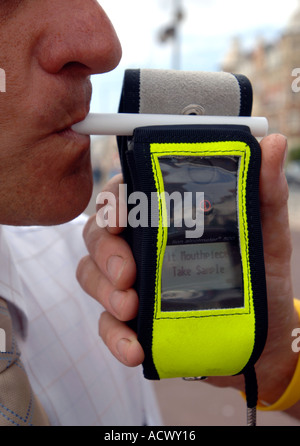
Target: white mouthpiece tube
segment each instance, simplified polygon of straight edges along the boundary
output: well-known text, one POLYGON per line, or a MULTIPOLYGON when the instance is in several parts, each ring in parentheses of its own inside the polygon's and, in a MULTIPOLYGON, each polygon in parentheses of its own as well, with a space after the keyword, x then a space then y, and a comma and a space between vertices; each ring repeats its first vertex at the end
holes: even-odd
POLYGON ((220 116, 178 115, 156 114, 94 114, 90 113, 84 120, 72 126, 72 129, 78 133, 90 135, 104 135, 131 136, 135 128, 147 126, 182 125, 239 125, 249 127, 254 137, 263 137, 267 135, 268 131, 268 122, 266 118, 262 117, 242 117, 220 116))

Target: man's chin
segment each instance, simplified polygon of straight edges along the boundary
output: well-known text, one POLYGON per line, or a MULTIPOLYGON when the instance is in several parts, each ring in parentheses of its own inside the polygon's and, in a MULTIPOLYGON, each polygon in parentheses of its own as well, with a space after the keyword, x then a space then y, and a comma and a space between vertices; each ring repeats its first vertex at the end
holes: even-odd
POLYGON ((93 190, 93 180, 92 171, 88 169, 82 170, 64 179, 61 183, 60 190, 56 192, 56 196, 52 196, 51 204, 48 202, 40 214, 39 222, 37 224, 46 226, 64 224, 74 219, 84 212, 90 201, 93 190))
POLYGON ((73 199, 67 199, 63 200, 62 197, 57 197, 57 200, 53 200, 50 202, 45 200, 42 205, 18 209, 18 210, 5 216, 0 222, 0 224, 14 226, 54 226, 63 224, 73 220, 85 211, 90 201, 92 191, 88 192, 86 189, 83 193, 74 194, 73 199))
POLYGON ((62 208, 57 207, 53 209, 53 211, 43 215, 35 222, 35 225, 44 226, 49 226, 65 224, 66 223, 73 220, 80 215, 85 211, 89 203, 91 196, 91 194, 84 199, 79 202, 77 201, 70 204, 67 204, 62 208))

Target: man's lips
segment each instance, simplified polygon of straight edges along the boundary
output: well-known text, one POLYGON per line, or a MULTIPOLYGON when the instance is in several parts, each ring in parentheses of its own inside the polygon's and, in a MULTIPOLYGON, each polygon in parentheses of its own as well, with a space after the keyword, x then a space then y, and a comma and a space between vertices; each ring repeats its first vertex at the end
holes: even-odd
POLYGON ((76 143, 85 145, 90 144, 90 136, 81 134, 72 128, 73 125, 84 120, 88 113, 90 107, 85 107, 84 112, 83 110, 79 111, 79 107, 75 117, 73 113, 73 118, 65 122, 64 120, 65 126, 58 127, 54 133, 61 137, 72 141, 76 143))
POLYGON ((85 164, 90 158, 90 136, 80 134, 73 130, 69 127, 61 130, 53 133, 52 136, 56 139, 54 143, 58 149, 58 154, 63 157, 64 169, 68 172, 72 174, 77 171, 83 167, 86 172, 88 172, 88 165, 85 164))
POLYGON ((90 143, 90 137, 87 135, 83 135, 75 131, 70 127, 67 127, 55 133, 61 137, 68 138, 66 139, 72 140, 77 143, 90 143))

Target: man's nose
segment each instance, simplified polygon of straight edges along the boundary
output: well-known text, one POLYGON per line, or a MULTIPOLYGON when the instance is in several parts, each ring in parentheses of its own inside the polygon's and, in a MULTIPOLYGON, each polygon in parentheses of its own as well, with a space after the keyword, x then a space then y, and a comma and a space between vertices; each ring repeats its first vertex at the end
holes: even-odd
POLYGON ((46 27, 40 38, 37 52, 37 56, 40 64, 44 70, 50 73, 58 73, 65 68, 70 67, 76 67, 81 70, 86 75, 102 73, 109 71, 116 67, 120 60, 122 52, 120 42, 110 21, 96 0, 75 0, 68 1, 55 0, 47 3, 53 5, 49 9, 49 14, 47 18, 46 27), (55 5, 60 10, 56 10, 55 5))

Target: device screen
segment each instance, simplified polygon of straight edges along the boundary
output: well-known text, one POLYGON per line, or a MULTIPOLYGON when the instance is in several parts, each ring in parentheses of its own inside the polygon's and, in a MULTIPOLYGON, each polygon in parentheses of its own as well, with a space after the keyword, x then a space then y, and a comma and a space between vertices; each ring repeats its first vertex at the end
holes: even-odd
MULTIPOLYGON (((239 308, 244 307, 243 284, 238 229, 237 204, 237 184, 239 168, 239 157, 166 156, 159 159, 163 176, 165 192, 171 194, 175 191, 179 191, 183 197, 182 206, 173 206, 168 209, 170 224, 168 230, 168 239, 163 261, 161 287, 161 311, 186 311, 216 309, 239 308), (183 216, 184 192, 191 192, 194 196, 197 192, 204 193, 204 198, 201 203, 197 203, 204 215, 204 230, 202 236, 196 239, 186 237, 187 232, 184 224, 178 225, 183 216)), ((196 201, 192 200, 194 219, 197 213, 195 207, 196 201)))

